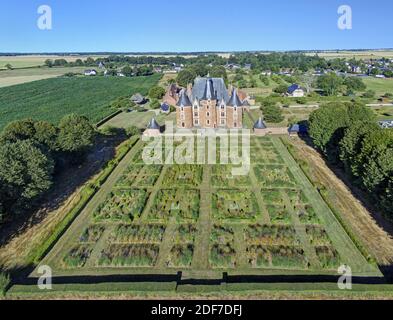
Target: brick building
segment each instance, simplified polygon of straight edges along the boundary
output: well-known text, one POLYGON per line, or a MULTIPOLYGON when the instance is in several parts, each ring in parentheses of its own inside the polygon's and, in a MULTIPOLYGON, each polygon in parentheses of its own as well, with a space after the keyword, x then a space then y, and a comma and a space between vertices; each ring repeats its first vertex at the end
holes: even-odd
POLYGON ((237 89, 234 87, 230 95, 222 78, 196 78, 193 86, 187 90, 183 90, 176 105, 177 121, 178 128, 202 128, 206 129, 211 128, 227 128, 231 129, 243 127, 243 103, 238 96, 237 89))

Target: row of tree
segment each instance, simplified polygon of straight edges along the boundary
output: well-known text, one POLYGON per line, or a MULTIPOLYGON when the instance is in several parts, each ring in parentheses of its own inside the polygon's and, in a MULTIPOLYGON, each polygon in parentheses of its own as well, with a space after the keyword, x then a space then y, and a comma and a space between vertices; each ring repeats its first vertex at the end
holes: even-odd
POLYGON ((380 128, 376 122, 375 116, 369 108, 359 103, 330 103, 313 112, 309 119, 310 133, 317 148, 322 151, 331 163, 342 166, 348 176, 354 184, 367 191, 381 210, 393 219, 393 130, 380 128))
POLYGON ((94 142, 95 132, 87 118, 72 114, 64 117, 57 127, 45 121, 36 121, 29 119, 12 122, 4 129, 0 136, 0 218, 12 219, 13 215, 19 213, 28 208, 46 192, 51 188, 55 173, 61 168, 68 165, 75 165, 82 162, 88 150, 94 142))
POLYGON ((194 64, 179 72, 177 79, 177 83, 181 86, 186 88, 188 84, 192 84, 197 76, 204 77, 208 75, 213 78, 223 78, 226 84, 228 80, 226 69, 222 66, 216 66, 208 67, 202 64, 194 64))

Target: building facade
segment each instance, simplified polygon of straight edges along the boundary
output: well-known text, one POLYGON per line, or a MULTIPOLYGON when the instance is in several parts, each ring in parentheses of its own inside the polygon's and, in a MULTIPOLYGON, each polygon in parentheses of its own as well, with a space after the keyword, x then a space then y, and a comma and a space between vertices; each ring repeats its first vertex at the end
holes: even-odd
POLYGON ((196 78, 193 86, 181 92, 179 99, 176 105, 177 121, 178 128, 191 129, 191 128, 214 129, 223 128, 234 129, 243 127, 243 103, 238 96, 237 89, 234 88, 230 95, 222 78, 196 78))

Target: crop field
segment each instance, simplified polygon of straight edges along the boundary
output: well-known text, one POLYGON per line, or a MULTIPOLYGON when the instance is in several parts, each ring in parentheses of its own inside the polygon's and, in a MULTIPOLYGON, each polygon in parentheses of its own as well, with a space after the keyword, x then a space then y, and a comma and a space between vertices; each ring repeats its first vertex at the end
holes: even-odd
POLYGON ((120 96, 132 95, 137 92, 145 94, 160 80, 160 74, 147 77, 124 78, 114 77, 83 77, 67 78, 65 77, 38 81, 4 88, 0 88, 0 130, 10 122, 15 120, 27 118, 32 118, 36 120, 45 120, 56 124, 63 116, 71 113, 75 113, 86 116, 93 122, 98 122, 115 111, 109 107, 110 103, 120 96))
POLYGON ((50 68, 46 67, 41 67, 39 68, 16 69, 10 70, 0 70, 0 88, 41 80, 62 76, 68 73, 83 73, 86 67, 54 67, 50 68))
POLYGON ((231 275, 294 274, 336 274, 338 266, 345 264, 350 265, 354 274, 363 275, 378 274, 376 268, 363 257, 322 199, 305 176, 278 137, 261 138, 253 137, 250 144, 251 168, 247 176, 232 176, 232 169, 237 166, 233 163, 210 165, 148 165, 143 163, 141 157, 145 143, 141 141, 134 147, 104 185, 41 263, 52 267, 57 275, 72 276, 77 275, 138 274, 175 274, 179 271, 198 277, 219 277, 224 271, 231 275))

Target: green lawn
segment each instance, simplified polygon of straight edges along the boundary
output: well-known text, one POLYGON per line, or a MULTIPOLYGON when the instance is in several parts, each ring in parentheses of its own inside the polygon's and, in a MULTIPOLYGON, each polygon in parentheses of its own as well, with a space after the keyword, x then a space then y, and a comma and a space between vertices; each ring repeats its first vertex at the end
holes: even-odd
POLYGON ((91 121, 96 123, 105 117, 111 114, 114 110, 109 107, 110 103, 120 96, 130 96, 137 92, 146 95, 151 87, 155 85, 160 79, 160 74, 147 77, 126 78, 110 77, 79 77, 69 78, 63 77, 38 81, 4 88, 0 88, 0 130, 10 122, 15 120, 27 118, 32 118, 36 120, 44 120, 56 123, 65 115, 71 113, 77 113, 88 117, 91 121))
POLYGON ((392 93, 393 95, 393 79, 383 79, 368 77, 364 79, 363 80, 366 85, 367 85, 367 89, 372 90, 376 92, 377 97, 384 95, 386 93, 392 93))

